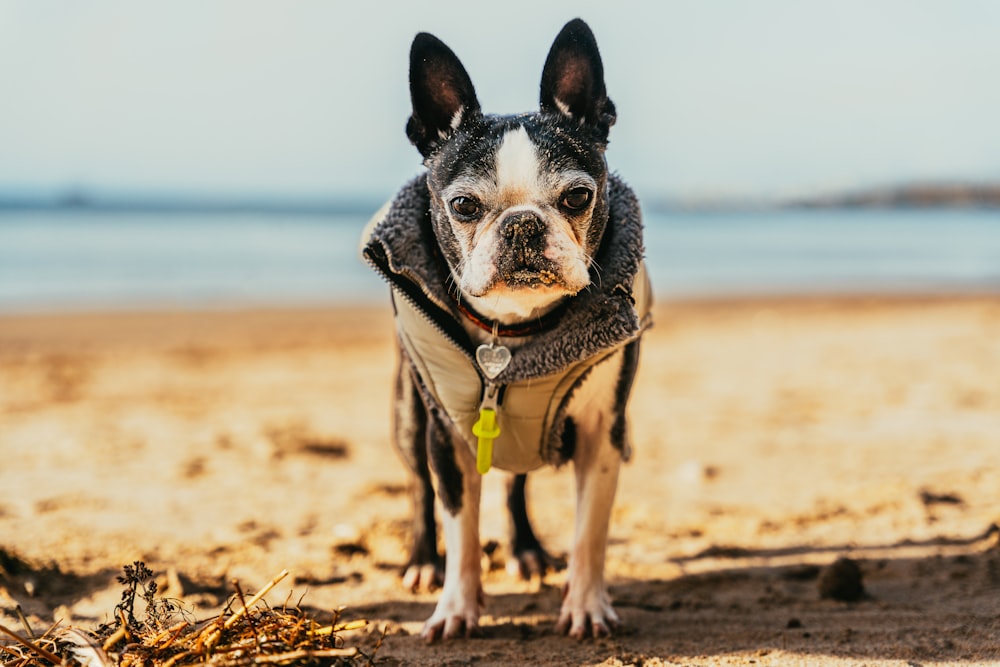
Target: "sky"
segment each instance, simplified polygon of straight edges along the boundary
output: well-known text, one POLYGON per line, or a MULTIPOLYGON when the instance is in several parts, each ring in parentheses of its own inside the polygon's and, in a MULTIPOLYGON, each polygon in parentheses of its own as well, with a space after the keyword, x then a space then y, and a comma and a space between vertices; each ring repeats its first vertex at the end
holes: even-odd
POLYGON ((546 0, 381 2, 217 0, 119 1, 0 0, 0 194, 82 190, 93 192, 253 197, 385 198, 423 167, 402 129, 410 112, 407 73, 409 43, 417 31, 431 31, 452 47, 468 69, 486 112, 513 113, 536 108, 541 67, 553 38, 566 21, 579 15, 592 26, 604 59, 607 88, 619 112, 608 153, 609 164, 643 195, 674 198, 791 196, 921 181, 1000 181, 1000 3, 990 0, 842 0, 822 3, 797 0, 613 2, 546 0))

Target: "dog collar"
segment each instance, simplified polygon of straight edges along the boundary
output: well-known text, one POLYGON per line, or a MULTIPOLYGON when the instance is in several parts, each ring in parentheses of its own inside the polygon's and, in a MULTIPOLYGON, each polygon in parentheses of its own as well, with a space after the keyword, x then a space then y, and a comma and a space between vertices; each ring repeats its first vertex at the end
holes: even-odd
POLYGON ((570 300, 565 301, 557 307, 540 317, 517 324, 507 325, 483 316, 461 302, 453 296, 456 306, 461 313, 474 324, 485 331, 499 337, 520 337, 538 334, 554 326, 563 315, 570 300))

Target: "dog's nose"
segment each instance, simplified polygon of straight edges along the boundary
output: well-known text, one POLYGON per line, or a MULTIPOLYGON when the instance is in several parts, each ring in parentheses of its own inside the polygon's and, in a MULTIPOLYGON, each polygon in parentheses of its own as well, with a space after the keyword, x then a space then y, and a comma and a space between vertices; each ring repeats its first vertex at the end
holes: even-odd
POLYGON ((527 210, 510 214, 501 221, 500 233, 503 239, 512 246, 519 246, 532 245, 544 239, 546 229, 544 222, 534 213, 527 210))
POLYGON ((554 271, 553 263, 545 255, 547 243, 547 229, 545 223, 537 214, 530 211, 514 212, 502 219, 498 233, 501 240, 502 250, 497 259, 497 269, 500 276, 511 286, 533 286, 541 281, 540 276, 545 272, 547 284, 551 282, 554 271))
POLYGON ((559 271, 558 265, 546 256, 548 240, 548 229, 546 223, 539 214, 531 211, 515 211, 501 219, 498 234, 501 248, 497 258, 497 272, 510 288, 533 287, 540 285, 551 285, 558 279, 559 271))

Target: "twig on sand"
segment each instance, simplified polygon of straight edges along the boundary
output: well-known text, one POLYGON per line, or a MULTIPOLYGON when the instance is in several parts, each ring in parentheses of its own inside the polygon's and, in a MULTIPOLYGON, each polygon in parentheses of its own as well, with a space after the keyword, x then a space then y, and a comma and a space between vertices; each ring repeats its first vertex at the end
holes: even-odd
POLYGON ((62 659, 58 656, 44 649, 32 642, 20 636, 4 626, 0 624, 0 631, 12 638, 15 641, 39 656, 57 665, 62 664, 62 659))
MULTIPOLYGON (((279 574, 272 578, 270 582, 254 595, 244 606, 225 621, 220 628, 216 624, 207 628, 202 634, 205 638, 202 643, 209 652, 217 642, 221 636, 222 632, 229 629, 234 625, 248 612, 250 607, 254 605, 259 601, 282 580, 290 573, 287 569, 283 569, 279 574)), ((198 640, 202 640, 201 636, 198 640)))

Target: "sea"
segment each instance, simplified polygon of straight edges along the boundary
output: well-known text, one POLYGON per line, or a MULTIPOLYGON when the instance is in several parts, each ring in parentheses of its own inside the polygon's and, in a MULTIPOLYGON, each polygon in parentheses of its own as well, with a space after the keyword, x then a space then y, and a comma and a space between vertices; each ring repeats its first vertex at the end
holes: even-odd
MULTIPOLYGON (((0 211, 0 313, 111 310, 194 309, 352 305, 383 302, 387 288, 359 257, 359 237, 367 220, 364 214, 313 214, 270 212, 151 212, 53 209, 0 211)), ((788 209, 741 211, 672 211, 645 214, 646 256, 656 295, 661 299, 685 299, 846 294, 1000 293, 1000 211, 966 208, 928 209, 788 209)))

